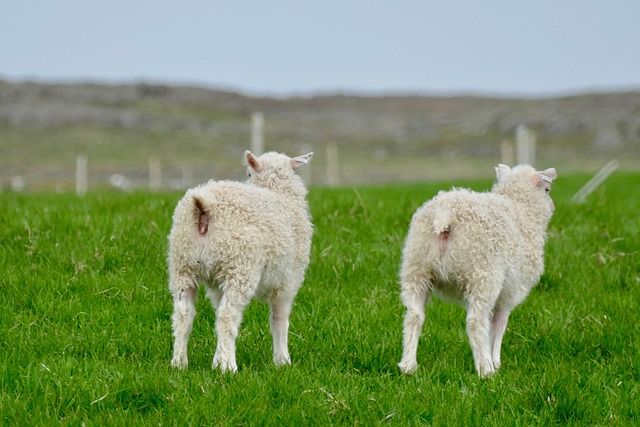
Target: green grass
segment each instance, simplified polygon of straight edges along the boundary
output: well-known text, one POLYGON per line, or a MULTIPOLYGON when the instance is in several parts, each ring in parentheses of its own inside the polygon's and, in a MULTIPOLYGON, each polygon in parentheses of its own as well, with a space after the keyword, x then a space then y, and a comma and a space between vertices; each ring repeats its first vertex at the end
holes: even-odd
MULTIPOLYGON (((557 209, 550 226, 546 272, 527 300, 513 312, 503 346, 503 364, 497 376, 484 380, 477 377, 464 329, 464 310, 436 300, 430 305, 418 353, 419 371, 413 376, 401 376, 396 367, 401 355, 402 310, 397 280, 402 243, 414 209, 450 183, 310 190, 310 201, 316 226, 310 268, 291 315, 290 344, 293 365, 277 370, 272 365, 267 306, 254 301, 246 311, 238 341, 238 375, 225 375, 210 369, 215 346, 214 315, 207 300, 201 296, 189 348, 189 367, 185 372, 170 369, 172 301, 166 286, 166 238, 178 193, 148 194, 91 193, 81 200, 70 194, 0 194, 0 233, 1 291, 0 332, 0 423, 6 425, 70 424, 75 425, 332 425, 638 425, 640 421, 640 333, 637 325, 640 297, 639 233, 640 173, 616 173, 580 207, 566 202, 589 177, 561 175, 552 190, 557 209)), ((454 183, 480 190, 490 188, 490 181, 454 183)))

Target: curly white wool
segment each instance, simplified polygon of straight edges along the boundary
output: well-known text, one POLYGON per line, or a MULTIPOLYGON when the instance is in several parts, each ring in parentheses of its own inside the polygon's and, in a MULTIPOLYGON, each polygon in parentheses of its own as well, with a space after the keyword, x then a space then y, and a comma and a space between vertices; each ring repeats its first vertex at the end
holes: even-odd
POLYGON ((555 207, 548 194, 551 181, 557 177, 553 168, 540 172, 528 165, 517 166, 511 169, 503 164, 496 167, 497 181, 490 193, 478 193, 463 189, 441 192, 417 210, 413 217, 405 243, 401 271, 401 298, 407 309, 404 320, 402 361, 397 365, 403 373, 410 373, 417 369, 417 345, 425 317, 425 306, 433 293, 442 298, 459 303, 467 309, 466 328, 477 372, 481 376, 491 375, 500 365, 500 348, 510 312, 525 299, 531 289, 538 281, 544 269, 544 248, 546 237, 546 229, 555 207))
POLYGON ((301 178, 293 171, 308 162, 313 153, 294 158, 272 152, 257 157, 245 151, 249 177, 246 183, 226 181, 212 181, 189 190, 178 203, 173 216, 173 223, 169 238, 169 289, 174 299, 174 310, 172 320, 174 343, 172 366, 185 369, 188 363, 187 346, 195 315, 195 301, 199 284, 206 284, 206 294, 216 312, 217 345, 212 366, 223 371, 237 371, 235 344, 244 309, 253 297, 265 300, 270 306, 270 327, 273 339, 273 359, 276 365, 289 364, 288 337, 289 317, 294 299, 302 283, 309 260, 312 232, 312 226, 306 197, 307 191, 301 178))

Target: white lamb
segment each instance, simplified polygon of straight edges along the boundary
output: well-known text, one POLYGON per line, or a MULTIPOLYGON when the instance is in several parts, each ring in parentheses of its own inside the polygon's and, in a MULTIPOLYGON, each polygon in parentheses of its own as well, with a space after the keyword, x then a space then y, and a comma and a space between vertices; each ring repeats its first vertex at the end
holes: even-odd
POLYGON ((402 359, 398 365, 403 374, 417 370, 416 356, 419 337, 425 318, 425 306, 434 292, 438 297, 462 304, 467 309, 466 328, 478 375, 482 377, 493 374, 500 367, 500 348, 510 312, 525 299, 531 289, 538 281, 544 269, 543 255, 547 227, 555 207, 549 195, 551 182, 557 177, 553 168, 540 172, 528 165, 517 166, 512 169, 500 164, 496 169, 497 180, 490 193, 478 193, 463 189, 442 192, 419 208, 413 216, 403 251, 403 259, 400 276, 401 282, 401 298, 407 309, 404 321, 402 359))
POLYGON ((244 310, 252 298, 258 298, 270 304, 270 325, 273 341, 273 360, 277 366, 291 363, 288 347, 289 317, 294 299, 302 284, 309 261, 312 232, 312 226, 306 198, 307 190, 301 178, 293 171, 308 162, 313 153, 293 158, 273 152, 256 157, 249 151, 245 151, 248 177, 247 183, 224 181, 212 181, 189 190, 177 205, 173 217, 173 224, 169 237, 169 287, 174 299, 172 324, 175 341, 171 365, 183 369, 188 366, 187 347, 195 315, 195 300, 200 282, 206 284, 206 294, 216 312, 216 326, 217 344, 212 366, 223 371, 237 372, 235 344, 244 310))

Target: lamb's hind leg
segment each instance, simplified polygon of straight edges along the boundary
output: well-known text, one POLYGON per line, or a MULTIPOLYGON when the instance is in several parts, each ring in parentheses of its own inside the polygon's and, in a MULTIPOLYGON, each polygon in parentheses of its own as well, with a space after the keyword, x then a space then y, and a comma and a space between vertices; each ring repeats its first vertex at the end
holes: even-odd
POLYGON ((291 363, 288 347, 288 340, 289 318, 291 311, 293 302, 293 298, 284 298, 274 299, 269 301, 271 311, 270 314, 270 325, 273 341, 273 360, 276 366, 280 366, 291 363))
POLYGON ((193 321, 196 314, 195 305, 195 300, 197 289, 186 284, 178 287, 173 291, 174 305, 174 309, 172 317, 172 325, 174 340, 174 345, 173 356, 171 362, 171 366, 182 369, 186 368, 188 364, 187 349, 189 337, 192 330, 193 321))
POLYGON ((466 329, 475 364, 476 371, 480 377, 488 376, 494 373, 494 366, 492 360, 490 340, 491 326, 490 316, 492 311, 485 303, 471 300, 468 305, 466 321, 466 329))
POLYGON ((510 314, 509 310, 505 308, 497 307, 494 313, 492 321, 492 357, 493 365, 496 370, 500 367, 501 361, 501 350, 502 340, 507 326, 509 314, 510 314))
POLYGON ((217 344, 215 353, 212 364, 212 369, 219 368, 223 371, 237 372, 236 355, 236 341, 244 310, 250 301, 250 297, 244 294, 240 290, 240 286, 234 282, 228 281, 222 285, 223 290, 216 313, 216 326, 217 344))
POLYGON ((407 310, 404 318, 403 337, 403 353, 401 361, 397 364, 402 373, 410 373, 417 370, 417 349, 419 339, 425 319, 425 306, 431 294, 427 286, 414 284, 403 283, 402 286, 401 298, 407 310))

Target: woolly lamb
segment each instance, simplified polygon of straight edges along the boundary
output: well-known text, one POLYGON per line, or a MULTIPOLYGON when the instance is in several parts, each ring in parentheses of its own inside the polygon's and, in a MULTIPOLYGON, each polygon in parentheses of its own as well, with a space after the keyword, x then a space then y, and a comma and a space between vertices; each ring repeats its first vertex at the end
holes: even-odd
POLYGON ((212 366, 223 371, 237 372, 235 344, 244 309, 253 297, 263 300, 270 304, 270 325, 273 341, 273 360, 277 366, 291 363, 288 347, 289 317, 294 299, 302 284, 309 261, 312 232, 304 182, 293 171, 308 163, 313 153, 294 158, 272 152, 257 157, 249 151, 245 151, 248 179, 246 183, 224 181, 212 181, 189 190, 178 203, 173 216, 173 224, 169 237, 169 289, 175 299, 172 320, 174 344, 171 366, 184 369, 188 366, 187 347, 195 315, 195 301, 200 282, 206 284, 206 294, 216 312, 216 326, 217 344, 212 366))
POLYGON ((467 309, 466 328, 478 375, 482 377, 493 374, 500 367, 500 348, 510 312, 525 299, 531 289, 538 281, 544 269, 543 255, 547 227, 555 207, 549 195, 551 181, 557 177, 553 168, 540 172, 528 165, 517 166, 512 169, 502 164, 496 168, 497 181, 489 193, 478 193, 463 189, 442 192, 419 208, 413 216, 403 251, 403 259, 400 276, 401 282, 401 298, 407 309, 404 320, 402 359, 398 365, 402 373, 411 373, 417 369, 416 355, 419 337, 425 318, 425 305, 430 299, 432 292, 444 299, 461 304, 467 309))

